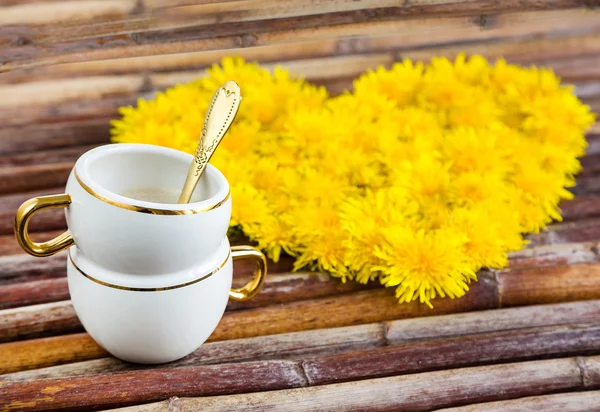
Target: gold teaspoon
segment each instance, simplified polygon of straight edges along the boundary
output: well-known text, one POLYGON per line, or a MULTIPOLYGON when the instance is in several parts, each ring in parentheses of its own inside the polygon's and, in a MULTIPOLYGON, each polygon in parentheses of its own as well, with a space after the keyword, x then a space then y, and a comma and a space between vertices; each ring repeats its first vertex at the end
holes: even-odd
POLYGON ((200 138, 193 161, 188 172, 184 186, 178 202, 180 204, 189 202, 193 192, 209 161, 216 149, 231 125, 238 111, 241 100, 240 88, 235 81, 228 81, 215 92, 215 93, 208 108, 200 138))

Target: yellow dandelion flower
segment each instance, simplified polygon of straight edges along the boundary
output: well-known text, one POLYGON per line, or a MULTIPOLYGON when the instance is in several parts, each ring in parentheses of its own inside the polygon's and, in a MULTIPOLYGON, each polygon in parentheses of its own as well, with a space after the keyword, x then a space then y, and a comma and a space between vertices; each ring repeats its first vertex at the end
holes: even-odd
MULTIPOLYGON (((480 87, 488 87, 490 83, 490 65, 486 59, 481 56, 470 56, 468 59, 465 53, 460 53, 455 59, 450 69, 454 72, 455 77, 466 84, 473 85, 480 87)), ((441 61, 436 59, 434 63, 441 61)), ((448 70, 447 65, 445 70, 448 70)))
POLYGON ((416 135, 412 141, 398 141, 398 139, 392 142, 388 142, 387 146, 383 148, 383 154, 378 160, 386 164, 391 172, 391 181, 403 181, 407 180, 407 172, 409 168, 407 165, 411 163, 414 159, 418 159, 423 153, 427 153, 435 159, 441 159, 441 154, 439 151, 441 138, 438 138, 441 134, 436 131, 431 134, 424 133, 416 135))
POLYGON ((251 181, 253 186, 254 187, 267 193, 275 191, 282 187, 283 183, 283 177, 280 171, 281 169, 278 164, 268 159, 260 156, 252 166, 252 171, 251 173, 252 177, 251 181))
POLYGON ((232 198, 235 199, 232 203, 232 225, 240 225, 259 224, 273 214, 265 197, 261 192, 250 185, 246 184, 237 184, 231 186, 232 198))
POLYGON ((310 201, 300 205, 293 213, 295 218, 303 220, 304 224, 293 228, 292 233, 299 239, 303 239, 302 245, 299 249, 299 254, 294 265, 296 269, 307 267, 313 270, 325 271, 344 276, 345 272, 342 268, 344 264, 344 256, 345 248, 342 243, 346 236, 342 229, 336 203, 326 199, 310 201))
POLYGON ((423 71, 423 63, 418 63, 414 64, 411 60, 404 60, 403 62, 393 64, 390 70, 380 67, 373 71, 369 71, 354 82, 355 96, 382 96, 399 105, 404 105, 410 103, 415 97, 421 82, 423 71), (402 78, 402 82, 397 80, 402 78))
POLYGON ((472 172, 487 173, 496 173, 504 175, 511 169, 511 165, 507 161, 511 153, 510 149, 504 146, 497 141, 501 139, 491 128, 483 129, 476 129, 468 127, 459 127, 448 131, 444 137, 444 143, 441 150, 446 159, 451 159, 451 164, 450 171, 456 174, 472 172))
POLYGON ((392 147, 396 144, 398 138, 409 141, 423 136, 427 136, 426 141, 441 139, 443 131, 439 116, 434 112, 430 112, 414 106, 406 106, 399 109, 390 110, 381 113, 376 123, 375 131, 391 129, 396 141, 389 142, 392 147))
POLYGON ((468 289, 468 283, 476 278, 464 250, 468 238, 464 234, 451 229, 428 231, 421 230, 415 231, 404 228, 395 228, 384 233, 386 243, 381 249, 377 248, 374 254, 382 260, 383 264, 375 269, 382 271, 381 280, 383 284, 389 287, 396 287, 396 295, 400 302, 410 302, 417 299, 431 307, 430 301, 437 296, 454 298, 463 296, 468 289))
POLYGON ((325 180, 317 169, 309 167, 297 168, 295 173, 288 173, 283 176, 284 182, 283 190, 300 200, 304 201, 324 199, 328 199, 336 202, 340 199, 344 198, 349 190, 349 185, 340 177, 331 177, 325 180))
POLYGON ((170 147, 190 153, 194 153, 206 110, 215 89, 231 78, 240 85, 244 99, 236 120, 210 163, 223 172, 231 185, 233 207, 230 229, 250 238, 275 261, 283 252, 296 257, 295 268, 325 271, 344 280, 363 282, 375 280, 395 289, 399 302, 419 301, 431 306, 434 297, 462 297, 481 267, 503 268, 508 264, 507 253, 525 246, 524 234, 538 231, 560 216, 559 201, 573 197, 566 189, 572 185, 586 147, 585 132, 596 117, 549 68, 524 68, 501 61, 491 64, 481 56, 458 55, 455 59, 435 58, 428 65, 408 60, 367 71, 354 81, 354 90, 331 98, 325 89, 311 84, 278 65, 270 69, 232 57, 214 65, 198 80, 169 88, 149 100, 140 99, 135 106, 120 108, 121 118, 111 122, 112 141, 147 143, 170 147))
POLYGON ((410 163, 406 162, 399 166, 403 173, 397 175, 398 180, 396 184, 407 189, 412 196, 418 201, 424 198, 440 197, 444 197, 448 196, 450 187, 450 166, 435 158, 433 154, 429 153, 422 153, 410 163))
POLYGON ((250 238, 257 241, 260 249, 264 250, 268 257, 275 262, 279 261, 282 252, 294 255, 294 251, 297 246, 292 230, 293 227, 291 223, 277 215, 271 213, 263 218, 260 222, 256 222, 250 225, 242 225, 244 232, 248 234, 250 238))
POLYGON ((528 159, 524 156, 523 161, 514 174, 514 183, 520 194, 518 203, 519 211, 522 217, 523 230, 526 232, 532 232, 537 233, 553 220, 561 221, 560 211, 558 204, 561 199, 572 199, 574 195, 564 188, 565 182, 565 177, 554 173, 546 172, 536 165, 535 159, 528 159))
POLYGON ((512 188, 507 183, 504 175, 496 173, 483 173, 474 171, 459 174, 453 177, 451 184, 451 192, 452 202, 460 207, 470 207, 489 200, 493 200, 498 206, 508 200, 513 193, 512 188))
POLYGON ((220 148, 224 148, 229 154, 245 156, 255 151, 261 131, 261 123, 255 120, 247 120, 234 122, 220 144, 220 148))
POLYGON ((491 208, 483 207, 479 205, 471 208, 458 208, 453 211, 452 222, 452 227, 457 229, 457 231, 466 234, 467 240, 464 245, 465 253, 471 263, 471 270, 476 271, 482 267, 501 268, 508 265, 507 248, 502 235, 500 223, 495 215, 503 213, 502 211, 494 213, 491 208))
POLYGON ((375 255, 375 251, 382 248, 384 239, 381 235, 381 229, 404 225, 408 226, 412 225, 419 206, 408 197, 403 189, 395 188, 375 191, 367 190, 363 196, 345 199, 339 207, 342 228, 349 234, 343 243, 346 248, 345 263, 349 271, 359 283, 366 283, 379 275, 374 268, 383 262, 375 255))
POLYGON ((278 142, 281 147, 291 147, 302 150, 301 155, 309 157, 323 154, 320 143, 327 141, 331 138, 335 138, 336 131, 327 126, 331 125, 332 117, 330 113, 325 111, 299 110, 290 114, 284 126, 284 130, 278 142))

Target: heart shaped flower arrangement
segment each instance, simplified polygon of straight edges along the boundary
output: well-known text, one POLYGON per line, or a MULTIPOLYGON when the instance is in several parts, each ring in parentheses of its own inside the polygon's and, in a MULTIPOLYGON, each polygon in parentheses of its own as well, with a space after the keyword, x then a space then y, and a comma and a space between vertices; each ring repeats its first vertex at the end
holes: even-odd
POLYGON ((140 99, 136 107, 121 107, 122 118, 111 123, 114 142, 135 142, 162 145, 193 153, 212 92, 227 80, 235 80, 241 86, 243 101, 236 120, 211 162, 229 178, 233 199, 231 230, 240 230, 276 261, 282 252, 295 256, 295 269, 322 270, 342 279, 362 282, 377 281, 395 289, 399 302, 419 301, 431 305, 432 298, 463 296, 481 267, 502 268, 508 264, 507 253, 525 246, 523 234, 537 232, 553 220, 560 220, 559 201, 573 197, 565 188, 573 185, 586 144, 584 132, 594 121, 594 114, 549 70, 514 66, 501 60, 492 65, 479 55, 467 59, 461 55, 453 61, 438 57, 426 65, 405 60, 390 67, 367 72, 355 80, 353 91, 331 98, 325 89, 307 83, 277 66, 272 70, 234 58, 226 58, 196 81, 171 87, 148 101, 140 99))

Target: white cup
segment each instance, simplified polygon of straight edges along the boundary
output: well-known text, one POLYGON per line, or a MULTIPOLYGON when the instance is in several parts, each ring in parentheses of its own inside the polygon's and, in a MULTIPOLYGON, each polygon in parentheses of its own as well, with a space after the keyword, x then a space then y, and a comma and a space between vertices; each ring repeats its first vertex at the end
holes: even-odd
POLYGON ((167 275, 141 275, 111 271, 90 260, 75 247, 70 248, 67 269, 69 289, 76 314, 86 330, 96 342, 114 356, 126 361, 149 364, 169 362, 184 357, 198 348, 212 333, 223 315, 229 296, 236 300, 248 299, 258 292, 266 275, 266 259, 260 251, 248 246, 235 246, 231 248, 225 236, 216 252, 191 268, 167 275), (241 289, 231 289, 232 277, 232 260, 246 257, 254 258, 257 263, 254 279, 241 289))
POLYGON ((149 202, 122 196, 129 191, 139 189, 154 189, 177 190, 182 188, 193 158, 190 154, 164 147, 142 144, 110 144, 92 149, 80 156, 70 174, 64 194, 37 197, 24 202, 17 212, 15 219, 15 234, 22 248, 33 256, 49 256, 75 244, 86 257, 108 269, 131 274, 164 274, 185 270, 216 251, 226 235, 231 215, 231 201, 229 185, 223 174, 212 165, 208 165, 197 186, 190 203, 185 204, 149 202), (68 231, 54 239, 43 243, 32 242, 27 231, 28 221, 39 209, 65 207, 68 231))

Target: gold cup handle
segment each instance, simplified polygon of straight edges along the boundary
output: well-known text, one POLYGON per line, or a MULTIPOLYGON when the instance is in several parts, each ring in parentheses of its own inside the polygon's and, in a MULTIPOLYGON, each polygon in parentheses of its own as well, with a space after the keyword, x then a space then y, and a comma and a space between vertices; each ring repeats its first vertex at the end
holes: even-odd
POLYGON ((71 234, 67 231, 56 237, 46 242, 38 243, 31 240, 28 233, 28 224, 31 217, 38 211, 47 208, 62 208, 67 207, 71 202, 71 198, 69 194, 60 194, 56 195, 42 196, 30 199, 24 202, 18 209, 16 214, 14 227, 15 235, 20 246, 28 253, 34 256, 39 257, 50 256, 69 247, 74 243, 71 234))
POLYGON ((258 293, 263 284, 267 274, 267 263, 265 255, 259 250, 251 246, 232 246, 231 248, 233 261, 246 258, 252 258, 256 260, 256 267, 254 271, 254 276, 252 280, 242 287, 237 289, 230 289, 229 296, 236 301, 245 301, 250 299, 258 293))

